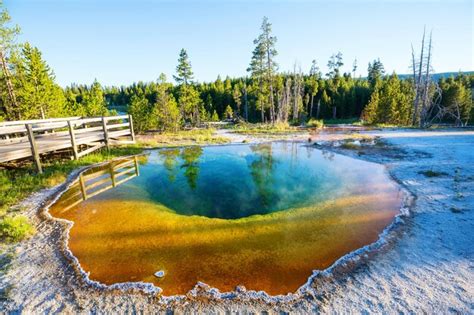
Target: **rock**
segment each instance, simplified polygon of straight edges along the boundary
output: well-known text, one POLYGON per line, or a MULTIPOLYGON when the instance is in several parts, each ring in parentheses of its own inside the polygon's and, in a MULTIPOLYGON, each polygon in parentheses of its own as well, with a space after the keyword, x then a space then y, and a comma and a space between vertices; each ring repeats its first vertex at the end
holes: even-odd
POLYGON ((165 276, 165 272, 162 270, 160 270, 154 273, 154 275, 155 277, 160 278, 164 277, 165 276))

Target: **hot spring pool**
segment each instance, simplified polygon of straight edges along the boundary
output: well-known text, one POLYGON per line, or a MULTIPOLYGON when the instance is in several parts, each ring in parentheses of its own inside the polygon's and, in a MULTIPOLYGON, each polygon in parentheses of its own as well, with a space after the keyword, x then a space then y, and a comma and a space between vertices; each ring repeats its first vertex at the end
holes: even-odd
POLYGON ((243 285, 248 289, 263 290, 270 294, 285 294, 296 290, 307 281, 313 270, 326 268, 343 255, 377 240, 379 234, 394 218, 401 206, 401 193, 398 185, 389 178, 383 166, 319 150, 301 143, 276 142, 256 145, 232 145, 205 147, 190 147, 156 150, 145 156, 122 159, 86 171, 48 210, 54 216, 75 222, 70 231, 69 247, 91 279, 107 284, 131 281, 151 282, 162 288, 165 295, 184 294, 200 281, 224 291, 231 291, 238 285, 243 285), (155 277, 154 272, 164 271, 164 277, 155 277))

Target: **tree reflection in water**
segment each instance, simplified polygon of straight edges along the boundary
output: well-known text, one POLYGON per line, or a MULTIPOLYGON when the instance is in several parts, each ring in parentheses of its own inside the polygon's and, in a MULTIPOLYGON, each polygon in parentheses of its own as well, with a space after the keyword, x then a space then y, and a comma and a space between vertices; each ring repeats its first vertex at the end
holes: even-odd
POLYGON ((272 143, 265 143, 250 146, 251 151, 255 154, 256 159, 252 160, 249 166, 251 175, 256 187, 261 200, 261 203, 264 208, 269 208, 278 196, 274 193, 273 184, 274 160, 272 154, 272 143))
POLYGON ((186 177, 189 185, 191 189, 195 189, 197 186, 197 181, 199 173, 199 169, 198 158, 202 155, 203 149, 198 146, 193 147, 188 147, 183 149, 181 153, 181 157, 184 163, 180 167, 185 169, 184 174, 186 177))
POLYGON ((164 158, 164 160, 163 164, 165 168, 170 182, 175 182, 178 171, 177 164, 178 164, 177 159, 180 153, 180 149, 167 149, 165 150, 161 150, 159 151, 159 155, 164 158))
POLYGON ((181 149, 176 148, 174 149, 168 149, 160 150, 159 154, 163 159, 163 164, 166 170, 170 183, 175 181, 179 171, 179 169, 184 169, 184 173, 183 173, 187 180, 188 184, 191 189, 195 189, 197 186, 197 182, 199 174, 199 159, 203 152, 203 148, 197 146, 193 147, 188 147, 181 149), (178 169, 178 158, 182 159, 182 163, 178 169))

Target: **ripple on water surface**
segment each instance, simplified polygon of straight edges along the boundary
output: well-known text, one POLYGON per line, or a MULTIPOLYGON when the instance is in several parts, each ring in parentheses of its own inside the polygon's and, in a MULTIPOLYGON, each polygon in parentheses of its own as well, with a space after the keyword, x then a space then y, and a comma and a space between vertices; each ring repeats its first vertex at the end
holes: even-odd
POLYGON ((294 291, 304 284, 314 269, 325 269, 344 254, 377 240, 380 232, 393 220, 401 205, 401 195, 398 186, 390 180, 382 166, 318 150, 304 144, 275 142, 255 145, 233 145, 209 147, 189 147, 157 150, 144 157, 119 160, 87 171, 50 209, 51 215, 75 222, 70 232, 69 247, 91 279, 108 284, 130 281, 152 282, 163 289, 165 295, 184 294, 200 280, 223 291, 232 291, 238 284, 254 290, 263 290, 270 294, 284 294, 294 291), (153 275, 159 271, 164 271, 163 278, 153 275))

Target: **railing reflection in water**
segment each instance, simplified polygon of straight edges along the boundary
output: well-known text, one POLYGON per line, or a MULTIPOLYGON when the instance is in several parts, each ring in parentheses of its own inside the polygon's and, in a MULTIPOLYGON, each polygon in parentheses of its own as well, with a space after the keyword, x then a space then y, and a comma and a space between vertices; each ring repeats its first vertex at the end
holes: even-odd
POLYGON ((66 212, 82 202, 126 182, 135 177, 139 176, 139 164, 137 156, 131 157, 109 162, 109 163, 96 167, 90 169, 79 175, 79 177, 59 199, 53 206, 58 213, 66 212))

